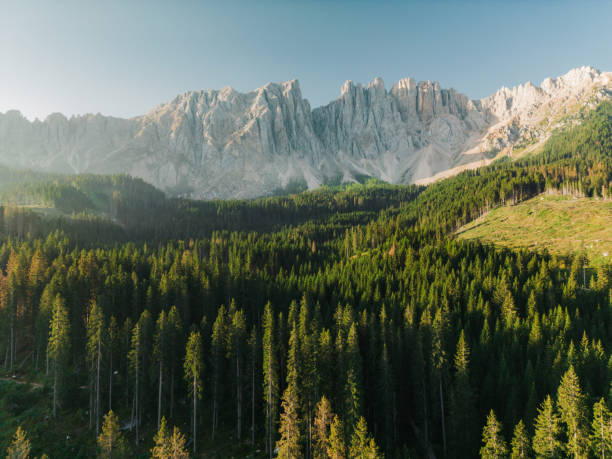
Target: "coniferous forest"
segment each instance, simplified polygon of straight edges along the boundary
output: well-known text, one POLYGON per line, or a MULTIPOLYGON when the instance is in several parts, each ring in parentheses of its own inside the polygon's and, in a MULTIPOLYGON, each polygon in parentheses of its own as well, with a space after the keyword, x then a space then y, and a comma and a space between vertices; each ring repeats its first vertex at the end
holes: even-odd
POLYGON ((511 250, 454 239, 456 229, 499 205, 513 205, 547 191, 608 200, 612 195, 612 104, 602 104, 569 130, 554 134, 539 154, 513 161, 508 158, 426 187, 388 185, 377 181, 246 201, 195 201, 169 197, 143 182, 126 176, 54 176, 1 169, 0 242, 0 447, 11 457, 105 457, 455 458, 612 457, 612 271, 608 265, 592 269, 582 252, 559 257, 532 250, 511 250), (35 210, 38 205, 56 210, 48 215, 35 210))

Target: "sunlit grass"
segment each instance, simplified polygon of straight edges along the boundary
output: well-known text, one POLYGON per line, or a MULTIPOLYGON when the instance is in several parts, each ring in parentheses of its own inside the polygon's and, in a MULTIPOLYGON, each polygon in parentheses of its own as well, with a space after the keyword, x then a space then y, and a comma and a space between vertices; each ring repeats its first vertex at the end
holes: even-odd
POLYGON ((542 195, 517 205, 497 208, 478 219, 459 229, 457 236, 462 239, 475 239, 501 246, 513 248, 528 248, 536 250, 546 250, 553 254, 565 255, 585 251, 592 265, 609 264, 612 256, 612 201, 552 195, 542 195))

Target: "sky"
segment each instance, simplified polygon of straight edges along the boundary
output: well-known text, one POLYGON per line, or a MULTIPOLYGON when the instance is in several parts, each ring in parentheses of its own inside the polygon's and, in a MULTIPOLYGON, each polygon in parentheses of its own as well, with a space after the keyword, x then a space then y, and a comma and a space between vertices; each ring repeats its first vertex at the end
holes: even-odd
POLYGON ((380 75, 388 88, 402 77, 439 81, 442 87, 452 87, 474 99, 487 96, 503 86, 511 87, 529 81, 537 84, 547 77, 560 75, 575 67, 587 65, 612 72, 612 1, 581 0, 427 0, 400 1, 382 0, 225 0, 221 1, 155 0, 0 0, 0 113, 15 108, 29 118, 43 118, 54 112, 72 114, 96 113, 124 117, 137 116, 187 90, 218 89, 229 85, 240 91, 250 91, 271 81, 299 80, 303 95, 315 108, 338 97, 342 83, 348 79, 365 84, 380 75))

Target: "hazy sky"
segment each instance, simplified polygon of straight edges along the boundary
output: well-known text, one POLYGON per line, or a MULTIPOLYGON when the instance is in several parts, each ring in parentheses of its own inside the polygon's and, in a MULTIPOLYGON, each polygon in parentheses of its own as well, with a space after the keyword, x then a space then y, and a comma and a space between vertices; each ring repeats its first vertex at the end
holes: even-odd
POLYGON ((380 75, 388 88, 401 77, 437 80, 445 87, 453 87, 475 99, 488 95, 503 85, 512 86, 530 80, 537 84, 547 76, 557 76, 576 66, 589 65, 612 71, 612 2, 581 0, 384 1, 346 0, 247 0, 243 1, 65 0, 0 0, 0 112, 15 108, 31 118, 59 111, 68 115, 95 112, 118 116, 136 116, 184 91, 231 86, 245 92, 269 82, 299 78, 304 96, 314 108, 338 97, 342 83, 348 79, 365 83, 380 75))

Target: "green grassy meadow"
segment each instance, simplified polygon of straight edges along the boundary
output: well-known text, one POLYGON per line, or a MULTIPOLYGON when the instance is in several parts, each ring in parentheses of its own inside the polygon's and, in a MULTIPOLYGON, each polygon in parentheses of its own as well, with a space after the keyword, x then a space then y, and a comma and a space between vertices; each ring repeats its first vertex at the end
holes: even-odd
POLYGON ((528 248, 536 250, 546 250, 552 254, 563 255, 584 251, 593 266, 610 263, 612 255, 612 200, 606 200, 554 195, 541 195, 517 205, 499 207, 459 229, 456 234, 461 239, 477 239, 499 246, 514 248, 528 248))

